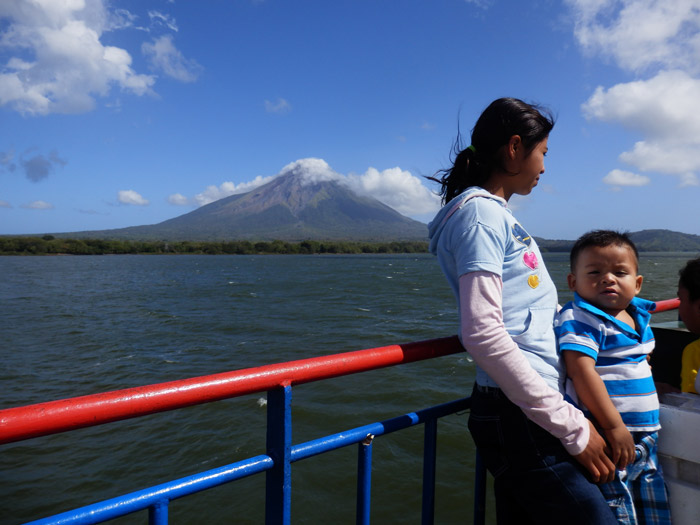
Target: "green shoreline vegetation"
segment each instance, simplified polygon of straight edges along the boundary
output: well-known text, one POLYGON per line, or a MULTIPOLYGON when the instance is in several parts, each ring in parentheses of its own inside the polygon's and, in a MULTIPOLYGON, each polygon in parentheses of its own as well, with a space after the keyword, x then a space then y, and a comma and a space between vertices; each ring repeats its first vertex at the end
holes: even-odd
MULTIPOLYGON (((428 253, 428 240, 373 241, 325 240, 284 241, 280 240, 213 240, 207 241, 115 239, 95 238, 73 238, 47 234, 43 235, 0 235, 0 255, 97 255, 120 254, 231 254, 245 255, 266 254, 341 254, 428 253)), ((700 236, 665 230, 643 230, 629 234, 640 252, 694 252, 700 255, 700 236)), ((542 252, 569 252, 574 240, 551 240, 535 238, 542 252)))
POLYGON ((49 234, 42 237, 0 237, 0 255, 104 255, 127 254, 199 254, 222 255, 293 254, 343 254, 428 253, 428 243, 419 241, 367 242, 339 241, 313 241, 289 242, 276 240, 255 242, 243 240, 237 241, 151 241, 55 238, 49 234))

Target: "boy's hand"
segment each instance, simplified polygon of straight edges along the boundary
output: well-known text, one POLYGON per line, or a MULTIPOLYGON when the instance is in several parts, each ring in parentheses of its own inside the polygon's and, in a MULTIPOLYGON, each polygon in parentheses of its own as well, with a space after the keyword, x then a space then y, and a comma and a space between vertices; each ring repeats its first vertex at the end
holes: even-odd
POLYGON ((628 465, 634 462, 635 458, 635 450, 634 441, 632 435, 624 425, 618 425, 612 428, 603 430, 611 452, 612 460, 619 469, 623 469, 628 465))

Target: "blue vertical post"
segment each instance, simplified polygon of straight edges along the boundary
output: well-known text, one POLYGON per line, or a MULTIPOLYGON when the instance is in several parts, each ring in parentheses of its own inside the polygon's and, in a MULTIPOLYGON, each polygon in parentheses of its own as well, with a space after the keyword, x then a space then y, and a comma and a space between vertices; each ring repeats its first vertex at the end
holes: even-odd
POLYGON ((168 525, 168 500, 163 500, 149 507, 149 525, 168 525))
POLYGON ((267 417, 267 454, 274 460, 274 467, 266 472, 266 525, 289 525, 291 520, 291 432, 292 428, 291 405, 292 390, 291 385, 268 390, 267 417))
POLYGON ((485 521, 486 480, 486 467, 477 449, 476 452, 475 474, 474 497, 474 514, 473 521, 474 525, 484 525, 485 521))
POLYGON ((434 522, 435 498, 436 458, 437 432, 437 418, 429 418, 424 425, 424 451, 423 476, 422 525, 432 525, 434 522))
POLYGON ((357 487, 356 521, 357 525, 369 525, 370 521, 371 493, 372 446, 374 435, 368 434, 366 438, 358 444, 358 464, 357 487))

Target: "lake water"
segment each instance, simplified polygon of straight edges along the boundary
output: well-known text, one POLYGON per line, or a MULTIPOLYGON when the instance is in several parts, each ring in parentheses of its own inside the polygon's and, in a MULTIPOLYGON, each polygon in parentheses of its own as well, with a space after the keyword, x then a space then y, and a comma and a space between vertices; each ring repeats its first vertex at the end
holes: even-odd
MULTIPOLYGON (((313 256, 186 256, 0 257, 0 284, 3 392, 0 409, 309 357, 451 335, 458 331, 454 300, 434 257, 427 254, 409 255, 313 256)), ((3 446, 0 455, 0 523, 16 524, 264 453, 265 401, 260 394, 3 446)), ((475 373, 466 353, 293 388, 294 444, 468 395, 475 373)), ((293 464, 292 523, 355 523, 356 447, 349 448, 293 464)), ((415 428, 375 440, 372 483, 373 521, 378 523, 419 522, 423 428, 415 428)), ((436 523, 455 523, 471 521, 473 452, 466 426, 467 414, 446 417, 439 424, 436 523)), ((170 523, 264 523, 264 474, 170 503, 170 523)), ((678 270, 693 254, 642 254, 640 265, 645 278, 642 296, 655 301, 675 297, 678 270)), ((547 265, 560 290, 560 303, 571 299, 564 280, 568 269, 567 254, 544 254, 547 265)), ((138 513, 113 523, 147 523, 147 513, 138 513)), ((655 315, 655 321, 674 320, 675 312, 655 315)))

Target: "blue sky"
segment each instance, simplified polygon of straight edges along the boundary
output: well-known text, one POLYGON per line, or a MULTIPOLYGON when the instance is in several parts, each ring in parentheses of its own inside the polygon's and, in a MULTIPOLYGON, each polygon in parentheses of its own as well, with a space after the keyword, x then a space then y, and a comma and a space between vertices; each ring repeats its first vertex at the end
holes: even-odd
POLYGON ((700 235, 700 110, 700 2, 696 0, 534 0, 529 2, 489 0, 200 0, 4 0, 0 4, 0 234, 32 234, 116 228, 161 222, 233 193, 248 191, 294 166, 312 176, 342 179, 358 192, 370 194, 407 215, 427 223, 439 207, 435 186, 422 178, 448 166, 458 124, 467 135, 479 113, 496 97, 513 96, 548 106, 558 118, 550 139, 545 175, 530 196, 510 200, 517 218, 532 235, 569 240, 594 227, 634 231, 658 227, 700 235))

